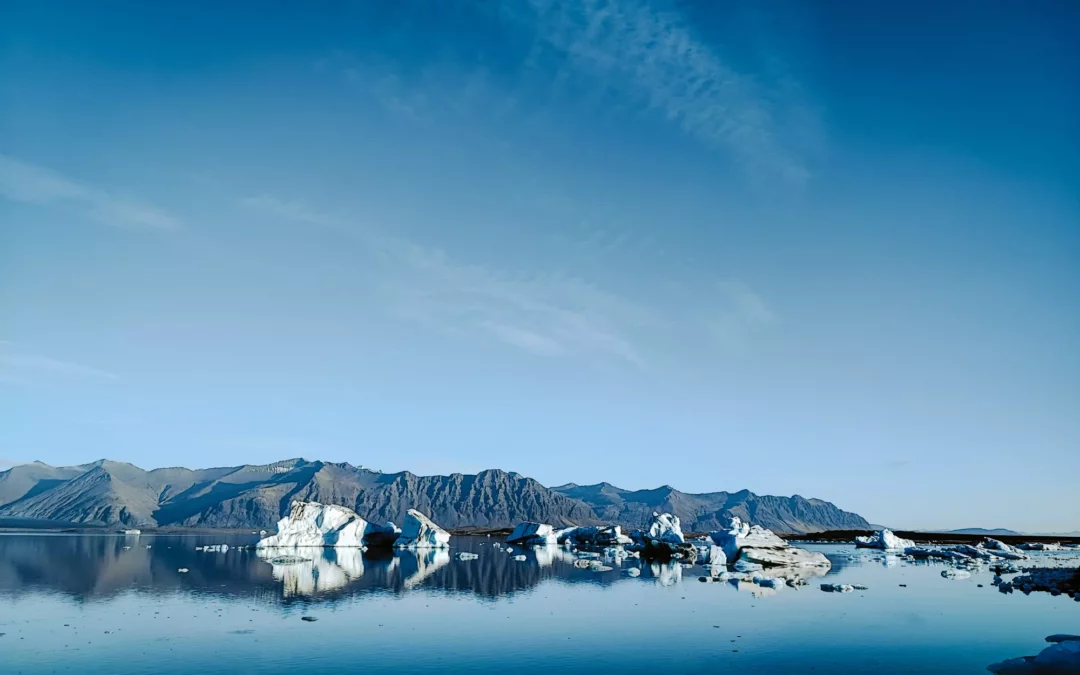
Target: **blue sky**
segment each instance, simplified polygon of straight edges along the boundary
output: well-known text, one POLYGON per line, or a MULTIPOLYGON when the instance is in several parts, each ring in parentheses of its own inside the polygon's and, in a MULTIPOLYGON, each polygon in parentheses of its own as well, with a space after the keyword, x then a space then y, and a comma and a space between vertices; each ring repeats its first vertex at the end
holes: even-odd
POLYGON ((0 463, 75 464, 107 456, 145 466, 254 463, 299 456, 423 473, 512 469, 551 485, 570 481, 816 496, 893 526, 1080 529, 1080 50, 1074 43, 1080 8, 1073 2, 837 2, 506 1, 281 4, 7 2, 0 48, 0 463))

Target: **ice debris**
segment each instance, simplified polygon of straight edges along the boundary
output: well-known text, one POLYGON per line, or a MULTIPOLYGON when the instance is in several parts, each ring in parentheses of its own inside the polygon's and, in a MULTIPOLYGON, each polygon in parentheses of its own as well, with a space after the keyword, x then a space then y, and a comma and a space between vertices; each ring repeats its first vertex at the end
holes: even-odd
POLYGON ((463 561, 475 560, 479 558, 479 554, 468 552, 462 551, 457 554, 457 559, 463 561))

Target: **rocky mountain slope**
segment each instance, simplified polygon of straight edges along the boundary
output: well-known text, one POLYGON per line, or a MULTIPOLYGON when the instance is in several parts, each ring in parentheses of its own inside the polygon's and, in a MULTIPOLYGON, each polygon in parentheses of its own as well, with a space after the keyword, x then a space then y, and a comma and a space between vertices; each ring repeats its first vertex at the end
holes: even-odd
POLYGON ((719 529, 730 516, 738 516, 743 520, 781 533, 803 533, 834 529, 852 529, 869 528, 869 523, 859 515, 841 510, 829 502, 797 496, 785 497, 755 494, 747 490, 732 493, 722 492, 695 494, 681 492, 669 486, 648 490, 628 491, 606 483, 587 486, 569 484, 551 489, 584 502, 590 506, 601 520, 636 527, 643 526, 654 511, 673 513, 680 518, 684 531, 704 532, 719 529))
POLYGON ((592 486, 568 485, 550 489, 530 478, 498 470, 483 471, 475 475, 417 476, 407 472, 388 474, 346 464, 295 459, 258 466, 249 465, 199 470, 168 468, 146 471, 129 464, 104 460, 73 467, 53 467, 37 462, 0 472, 0 519, 38 520, 114 527, 271 528, 296 498, 350 506, 368 520, 401 522, 409 507, 424 511, 445 528, 503 528, 528 520, 547 522, 557 526, 614 523, 634 528, 643 525, 654 510, 673 512, 683 520, 684 529, 700 531, 717 528, 727 514, 779 531, 799 533, 830 529, 868 529, 867 521, 823 501, 797 497, 758 496, 750 492, 687 494, 666 486, 655 490, 625 491, 605 483, 592 486))

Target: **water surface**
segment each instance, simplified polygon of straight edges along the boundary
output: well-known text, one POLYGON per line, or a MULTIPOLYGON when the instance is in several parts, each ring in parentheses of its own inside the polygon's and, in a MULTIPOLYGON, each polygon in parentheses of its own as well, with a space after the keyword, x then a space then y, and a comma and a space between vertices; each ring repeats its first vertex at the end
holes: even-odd
MULTIPOLYGON (((646 564, 631 558, 601 573, 575 567, 573 555, 560 550, 525 551, 525 562, 494 548, 492 538, 454 537, 450 552, 361 554, 351 550, 308 550, 311 562, 275 566, 251 551, 201 552, 195 546, 226 543, 232 546, 255 543, 257 535, 145 535, 141 536, 0 534, 0 659, 3 673, 292 673, 369 672, 584 673, 613 668, 624 674, 677 671, 769 673, 984 673, 987 664, 1040 651, 1049 633, 1080 633, 1080 603, 1063 596, 998 594, 987 570, 960 581, 941 578, 942 565, 911 564, 844 546, 806 546, 829 555, 834 569, 803 588, 774 591, 750 584, 700 583, 705 568, 646 564), (866 584, 869 590, 843 594, 820 592, 820 582, 866 584), (478 553, 477 560, 457 560, 460 550, 478 553)), ((1033 563, 1077 566, 1080 554, 1036 552, 1033 563)))

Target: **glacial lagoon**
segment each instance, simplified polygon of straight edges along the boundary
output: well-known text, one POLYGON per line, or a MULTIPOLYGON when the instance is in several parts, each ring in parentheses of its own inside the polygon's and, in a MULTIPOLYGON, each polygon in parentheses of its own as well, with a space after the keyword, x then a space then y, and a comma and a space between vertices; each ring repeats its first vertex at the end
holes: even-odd
MULTIPOLYGON (((7 673, 168 674, 177 673, 593 673, 724 672, 747 673, 985 673, 989 664, 1042 651, 1047 634, 1080 632, 1080 603, 1066 596, 998 592, 986 567, 961 580, 944 578, 945 564, 907 562, 880 552, 833 545, 805 545, 830 557, 832 568, 801 587, 775 590, 748 583, 698 581, 709 573, 706 567, 610 560, 597 572, 575 564, 576 555, 561 549, 500 551, 489 537, 453 537, 449 551, 363 553, 349 549, 305 551, 306 562, 274 565, 255 551, 234 548, 256 543, 258 535, 89 535, 0 533, 0 671, 7 673), (821 592, 821 583, 865 585, 867 589, 848 593, 821 592), (221 544, 232 547, 227 552, 195 550, 221 544), (461 552, 476 554, 475 560, 458 559, 461 552)), ((1031 565, 1078 566, 1080 552, 1032 552, 1031 565)))

